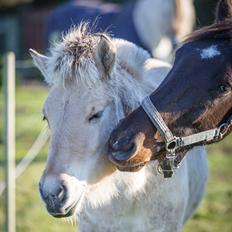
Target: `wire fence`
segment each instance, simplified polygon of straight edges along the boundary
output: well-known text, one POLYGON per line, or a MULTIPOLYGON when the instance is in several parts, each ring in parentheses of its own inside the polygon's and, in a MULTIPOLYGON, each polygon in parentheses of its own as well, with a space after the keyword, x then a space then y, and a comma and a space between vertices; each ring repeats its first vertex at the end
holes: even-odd
POLYGON ((27 168, 39 153, 43 147, 46 143, 49 137, 49 133, 47 127, 42 128, 42 129, 38 136, 26 154, 15 168, 15 81, 16 69, 27 69, 32 68, 32 63, 30 60, 24 61, 15 61, 15 54, 12 52, 8 52, 5 57, 3 66, 4 76, 3 86, 4 100, 4 128, 4 143, 5 165, 3 166, 5 174, 5 182, 0 183, 0 196, 5 190, 5 214, 6 218, 5 225, 5 232, 16 232, 15 219, 16 215, 15 208, 15 184, 16 180, 27 168))
MULTIPOLYGON (((28 151, 24 157, 19 163, 16 167, 15 174, 15 179, 17 179, 27 168, 36 157, 39 153, 46 143, 49 137, 49 133, 47 129, 47 126, 45 126, 41 131, 38 136, 35 140, 31 147, 28 151)), ((0 183, 0 196, 4 191, 6 186, 4 182, 0 183)))

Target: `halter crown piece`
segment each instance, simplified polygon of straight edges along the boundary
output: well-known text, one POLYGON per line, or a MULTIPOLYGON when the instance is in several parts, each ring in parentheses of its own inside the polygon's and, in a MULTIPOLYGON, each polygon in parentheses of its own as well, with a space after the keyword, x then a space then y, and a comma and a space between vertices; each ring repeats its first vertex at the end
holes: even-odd
POLYGON ((191 135, 183 137, 178 137, 174 136, 162 118, 160 114, 148 96, 143 100, 141 105, 145 112, 148 116, 161 135, 165 140, 165 145, 167 153, 165 159, 161 161, 159 166, 162 170, 164 178, 169 178, 173 176, 174 169, 178 168, 178 163, 176 154, 176 150, 190 145, 202 142, 210 142, 222 139, 231 125, 232 125, 232 114, 229 118, 226 123, 221 124, 219 127, 201 132, 191 135))

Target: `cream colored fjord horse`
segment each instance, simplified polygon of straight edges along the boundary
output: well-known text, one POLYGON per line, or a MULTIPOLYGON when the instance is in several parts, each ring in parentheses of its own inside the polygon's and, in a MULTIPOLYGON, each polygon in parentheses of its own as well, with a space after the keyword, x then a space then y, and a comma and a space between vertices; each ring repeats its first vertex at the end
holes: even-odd
POLYGON ((40 193, 49 213, 56 217, 64 217, 73 216, 78 222, 80 232, 146 232, 150 231, 161 232, 177 232, 181 230, 186 220, 193 214, 202 198, 207 178, 207 165, 204 147, 199 147, 191 150, 173 177, 169 179, 165 179, 158 173, 156 161, 152 161, 137 172, 132 173, 119 171, 107 160, 107 141, 112 130, 120 120, 138 106, 141 100, 158 86, 170 69, 169 65, 154 59, 151 59, 147 52, 131 43, 123 40, 109 38, 106 34, 90 34, 85 23, 74 29, 64 37, 62 41, 51 48, 49 56, 43 56, 33 50, 30 51, 36 65, 42 73, 50 87, 49 94, 44 105, 43 112, 50 128, 51 136, 47 163, 39 184, 40 193))
POLYGON ((193 0, 138 0, 135 5, 135 8, 133 14, 133 21, 138 35, 140 39, 146 47, 151 52, 153 56, 163 60, 171 60, 173 55, 173 50, 178 43, 182 41, 185 36, 192 32, 195 22, 195 14, 193 0))

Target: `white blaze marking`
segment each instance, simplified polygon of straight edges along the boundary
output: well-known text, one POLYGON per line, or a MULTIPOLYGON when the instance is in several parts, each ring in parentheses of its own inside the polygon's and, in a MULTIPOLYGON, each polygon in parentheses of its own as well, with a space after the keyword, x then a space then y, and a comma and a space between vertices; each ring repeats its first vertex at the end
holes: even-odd
POLYGON ((221 55, 221 53, 218 49, 218 46, 216 45, 211 45, 210 47, 200 50, 200 53, 201 59, 210 59, 215 57, 221 55))

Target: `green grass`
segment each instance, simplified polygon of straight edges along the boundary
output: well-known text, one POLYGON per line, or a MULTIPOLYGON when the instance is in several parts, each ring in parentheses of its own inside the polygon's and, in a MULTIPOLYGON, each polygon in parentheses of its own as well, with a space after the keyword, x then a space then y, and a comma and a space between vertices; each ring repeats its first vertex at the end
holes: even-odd
MULTIPOLYGON (((72 226, 63 220, 59 220, 49 216, 39 196, 38 189, 38 181, 45 165, 46 159, 47 145, 40 153, 25 172, 17 179, 16 188, 16 211, 17 219, 16 223, 18 232, 25 232, 29 231, 38 232, 44 231, 48 232, 57 231, 55 232, 68 231, 76 231, 72 226)), ((30 85, 26 86, 20 87, 16 89, 16 116, 17 114, 16 123, 16 162, 18 163, 24 156, 41 130, 45 123, 42 120, 42 116, 41 112, 42 106, 48 91, 45 87, 38 85, 30 85)), ((0 130, 1 134, 0 139, 0 181, 3 181, 3 156, 2 131, 3 127, 2 118, 2 94, 1 92, 0 105, 0 130)), ((4 201, 4 196, 0 196, 0 231, 3 231, 4 215, 3 209, 4 201)))
POLYGON ((232 189, 231 180, 232 176, 231 172, 232 168, 232 138, 231 136, 217 144, 209 146, 209 156, 208 154, 209 162, 209 180, 206 195, 200 207, 197 212, 190 221, 189 220, 185 227, 184 232, 191 232, 195 231, 200 232, 219 232, 232 232, 232 189))
MULTIPOLYGON (((206 195, 200 207, 197 212, 184 228, 184 232, 232 232, 232 187, 231 183, 232 177, 232 135, 225 140, 220 143, 213 145, 209 147, 209 158, 210 176, 206 195)), ((17 232, 25 232, 29 231, 38 232, 44 231, 48 232, 75 231, 75 228, 62 220, 55 219, 48 215, 39 196, 37 188, 39 178, 45 165, 47 146, 40 153, 30 166, 17 181, 16 193, 17 209, 17 232)), ((17 103, 16 136, 17 140, 16 146, 17 152, 16 158, 18 163, 25 154, 40 131, 44 124, 42 120, 41 110, 43 102, 47 94, 47 88, 37 85, 19 86, 16 93, 17 103)), ((2 135, 0 138, 0 182, 3 178, 3 154, 2 135)), ((0 200, 0 231, 3 231, 4 214, 3 213, 3 198, 1 195, 0 200)), ((2 118, 2 98, 0 98, 0 128, 1 136, 3 127, 2 118)))

